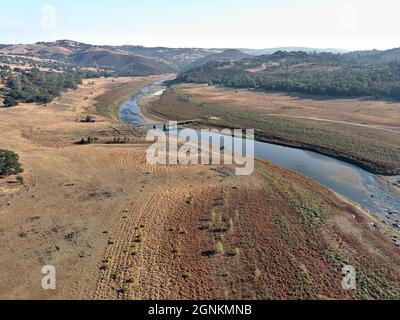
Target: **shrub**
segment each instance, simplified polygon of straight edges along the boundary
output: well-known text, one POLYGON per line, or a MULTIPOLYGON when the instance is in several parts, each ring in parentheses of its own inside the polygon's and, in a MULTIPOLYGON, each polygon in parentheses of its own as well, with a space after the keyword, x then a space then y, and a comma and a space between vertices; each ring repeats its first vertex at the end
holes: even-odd
POLYGON ((232 218, 230 218, 227 223, 227 228, 229 231, 233 229, 234 227, 234 223, 232 218))
POLYGON ((101 266, 100 269, 101 271, 105 271, 109 269, 109 266, 105 264, 101 266))
POLYGON ((120 291, 120 292, 124 294, 128 294, 130 291, 129 287, 128 285, 124 285, 120 291))
POLYGON ((77 143, 81 145, 92 144, 98 141, 98 138, 93 136, 89 136, 85 139, 86 138, 83 138, 77 143))
POLYGON ((96 121, 95 117, 88 115, 83 119, 82 118, 81 122, 92 123, 96 122, 96 121))
POLYGON ((0 177, 3 177, 17 174, 23 171, 20 164, 18 160, 19 160, 19 156, 13 152, 11 151, 4 150, 0 150, 0 177))
POLYGON ((4 99, 3 103, 5 107, 10 107, 17 106, 18 104, 18 102, 13 98, 8 96, 4 99))
POLYGON ((127 284, 131 284, 134 283, 134 279, 132 278, 128 278, 126 281, 127 284))
POLYGON ((22 185, 24 184, 24 178, 22 176, 18 175, 16 179, 18 182, 19 183, 22 185))
POLYGON ((224 247, 222 242, 220 241, 219 241, 215 243, 214 248, 216 254, 223 254, 224 251, 224 247))
POLYGON ((187 204, 192 205, 194 201, 193 197, 191 196, 187 196, 186 201, 187 204))

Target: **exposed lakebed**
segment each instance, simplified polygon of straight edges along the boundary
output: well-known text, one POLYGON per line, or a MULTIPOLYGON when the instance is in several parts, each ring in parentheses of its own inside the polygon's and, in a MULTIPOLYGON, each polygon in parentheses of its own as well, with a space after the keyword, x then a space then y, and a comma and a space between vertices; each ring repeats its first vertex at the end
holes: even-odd
MULTIPOLYGON (((400 177, 392 179, 390 181, 354 165, 337 159, 310 151, 267 143, 255 141, 255 157, 274 163, 291 170, 300 173, 329 188, 353 202, 365 210, 375 214, 383 221, 394 229, 400 232, 400 194, 394 190, 396 182, 400 185, 400 177)), ((133 96, 121 106, 120 113, 120 118, 122 122, 135 125, 144 125, 145 121, 141 113, 141 109, 138 103, 138 98, 142 96, 150 94, 155 95, 161 95, 165 89, 161 86, 162 82, 157 82, 143 88, 140 92, 133 96)), ((203 136, 199 139, 210 139, 210 136, 203 136)), ((223 136, 227 140, 236 138, 223 136)), ((234 147, 235 151, 242 151, 242 149, 234 147)))

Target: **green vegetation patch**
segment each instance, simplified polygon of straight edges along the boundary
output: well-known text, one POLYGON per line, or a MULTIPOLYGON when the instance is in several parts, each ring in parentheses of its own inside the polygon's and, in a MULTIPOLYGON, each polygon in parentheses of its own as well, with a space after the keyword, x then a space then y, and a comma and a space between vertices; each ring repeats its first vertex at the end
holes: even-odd
POLYGON ((344 97, 349 96, 372 96, 376 98, 393 98, 400 101, 400 62, 394 58, 392 61, 365 57, 361 59, 354 53, 343 55, 327 53, 287 52, 279 51, 271 55, 258 56, 232 62, 226 61, 213 61, 201 66, 181 73, 178 77, 179 81, 187 82, 217 84, 235 88, 260 88, 269 90, 344 97), (269 66, 255 72, 249 72, 250 68, 257 68, 261 66, 269 66))
POLYGON ((37 69, 32 69, 32 70, 10 75, 7 80, 6 85, 6 91, 4 103, 6 107, 13 106, 19 102, 30 103, 34 102, 37 103, 47 103, 57 96, 63 91, 67 89, 76 89, 78 84, 82 84, 81 76, 79 73, 71 70, 63 72, 42 72, 37 69))
POLYGON ((394 286, 386 281, 384 277, 379 276, 376 272, 372 272, 368 267, 352 259, 348 259, 339 253, 331 250, 324 255, 324 258, 331 267, 334 272, 341 272, 342 268, 347 265, 354 267, 356 274, 356 290, 352 291, 354 299, 365 300, 375 299, 382 300, 396 300, 400 299, 400 293, 399 288, 394 287, 394 286))
POLYGON ((101 115, 119 120, 119 110, 122 104, 139 91, 143 84, 137 83, 125 82, 123 83, 113 84, 109 90, 97 98, 96 109, 101 115))

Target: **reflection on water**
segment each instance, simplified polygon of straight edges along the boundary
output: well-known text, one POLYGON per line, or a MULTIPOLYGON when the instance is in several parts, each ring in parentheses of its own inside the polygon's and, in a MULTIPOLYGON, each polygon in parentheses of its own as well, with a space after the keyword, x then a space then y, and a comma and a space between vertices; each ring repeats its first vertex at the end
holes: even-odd
MULTIPOLYGON (((398 230, 400 221, 400 197, 384 190, 378 180, 376 175, 354 165, 323 155, 314 152, 256 141, 255 144, 255 154, 256 158, 266 160, 302 174, 310 178, 344 196, 348 199, 354 202, 364 209, 375 213, 389 225, 398 230)), ((138 97, 147 93, 151 87, 159 87, 161 83, 156 83, 142 89, 138 94, 132 97, 122 105, 120 112, 120 118, 124 122, 136 125, 140 125, 144 124, 137 101, 138 97)), ((216 134, 221 138, 228 139, 224 141, 229 144, 233 142, 234 137, 223 136, 216 134)), ((212 133, 201 137, 202 140, 210 140, 211 136, 216 135, 212 133)), ((244 152, 243 148, 233 148, 238 152, 244 152)), ((162 95, 163 89, 156 92, 162 95)), ((193 137, 197 139, 197 135, 193 137)))

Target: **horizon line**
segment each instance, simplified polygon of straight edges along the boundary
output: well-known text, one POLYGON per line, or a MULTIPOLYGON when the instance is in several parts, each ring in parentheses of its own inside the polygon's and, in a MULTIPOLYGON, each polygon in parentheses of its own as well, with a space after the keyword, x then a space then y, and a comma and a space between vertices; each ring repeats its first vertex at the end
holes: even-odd
POLYGON ((160 48, 183 49, 206 49, 210 50, 214 49, 218 49, 259 50, 286 49, 284 48, 300 48, 321 50, 334 50, 346 52, 371 51, 383 51, 400 48, 400 46, 397 46, 380 49, 375 48, 363 49, 353 49, 333 47, 303 46, 305 45, 286 45, 282 46, 260 47, 259 48, 253 47, 246 47, 240 46, 230 47, 216 47, 194 46, 176 46, 154 45, 147 45, 126 43, 114 44, 96 43, 92 43, 84 41, 73 40, 71 39, 65 38, 63 39, 58 39, 46 41, 47 40, 40 40, 35 42, 27 43, 29 42, 21 43, 0 42, 0 44, 5 45, 29 45, 41 43, 49 43, 63 41, 68 41, 90 45, 95 46, 112 46, 116 47, 127 46, 134 46, 148 48, 160 48))

